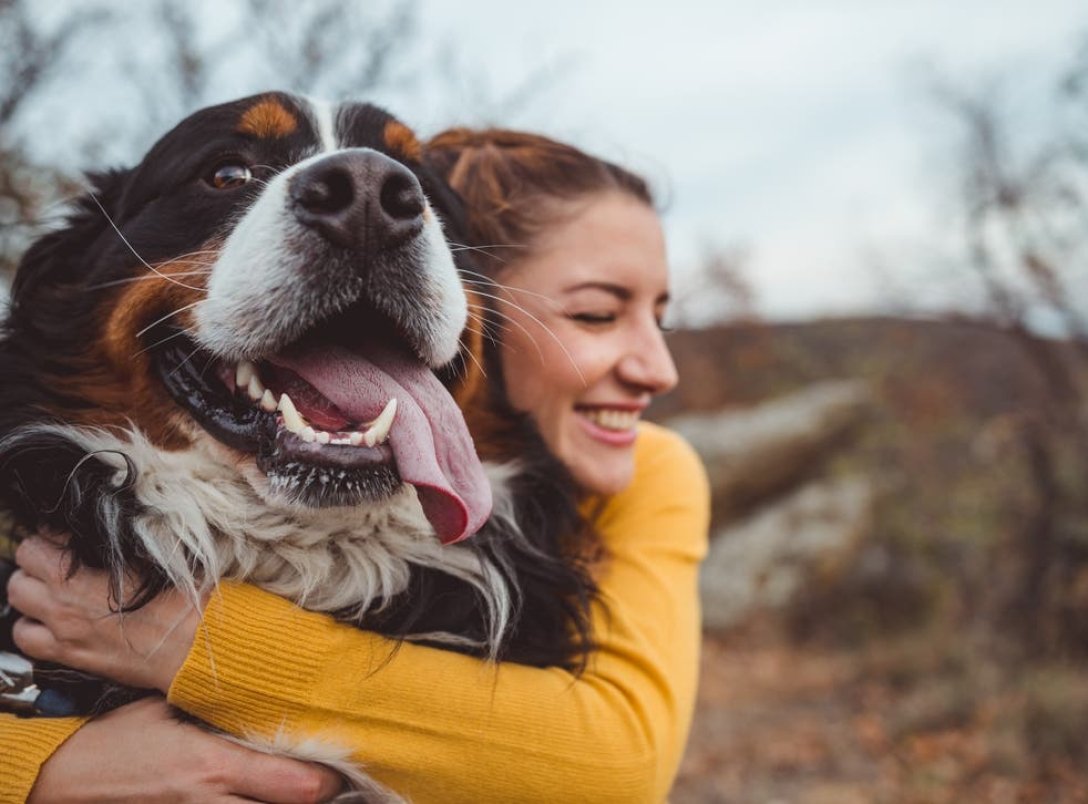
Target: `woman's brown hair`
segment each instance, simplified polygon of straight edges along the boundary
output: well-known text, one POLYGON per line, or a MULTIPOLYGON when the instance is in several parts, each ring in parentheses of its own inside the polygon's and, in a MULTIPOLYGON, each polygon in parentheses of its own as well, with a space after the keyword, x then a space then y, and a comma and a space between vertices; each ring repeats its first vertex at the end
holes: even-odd
POLYGON ((540 517, 558 537, 554 553, 534 553, 531 574, 539 580, 523 591, 522 611, 533 613, 531 619, 567 631, 574 647, 573 668, 580 673, 593 646, 588 607, 598 593, 590 568, 598 562, 601 549, 593 524, 594 515, 585 515, 575 505, 582 495, 563 463, 549 451, 529 418, 510 409, 496 340, 504 325, 493 304, 503 292, 499 278, 506 263, 518 260, 541 232, 570 215, 569 204, 602 192, 621 192, 653 208, 653 197, 645 181, 619 166, 538 134, 509 130, 455 128, 439 134, 424 146, 423 163, 448 183, 464 202, 463 233, 472 252, 471 264, 486 276, 463 275, 472 313, 462 340, 464 351, 479 357, 460 361, 454 390, 482 458, 504 461, 510 453, 518 455, 522 466, 519 517, 540 517), (544 493, 552 495, 547 503, 541 501, 544 493))
POLYGON ((469 245, 480 249, 475 256, 477 265, 491 276, 497 275, 505 262, 518 258, 501 247, 527 247, 541 231, 559 219, 561 205, 602 191, 619 191, 653 207, 652 193, 644 180, 630 171, 571 146, 537 134, 498 128, 479 129, 455 128, 436 135, 424 147, 424 161, 448 182, 465 202, 469 245))

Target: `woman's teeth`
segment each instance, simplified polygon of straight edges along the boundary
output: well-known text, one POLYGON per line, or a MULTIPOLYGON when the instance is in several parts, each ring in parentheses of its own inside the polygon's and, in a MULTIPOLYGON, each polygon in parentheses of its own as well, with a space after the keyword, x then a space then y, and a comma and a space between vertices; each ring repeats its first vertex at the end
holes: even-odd
POLYGON ((391 398, 382 411, 373 421, 360 425, 366 429, 344 431, 332 433, 316 429, 310 425, 296 407, 286 392, 277 397, 271 390, 264 387, 259 378, 255 364, 248 361, 241 361, 236 368, 235 375, 236 389, 245 389, 246 396, 263 410, 270 413, 278 411, 285 429, 299 436, 304 442, 328 445, 373 447, 386 441, 396 414, 398 400, 391 398))
POLYGON ((588 419, 604 429, 620 431, 625 431, 633 429, 639 420, 639 412, 635 411, 596 408, 594 409, 582 409, 581 413, 588 419))

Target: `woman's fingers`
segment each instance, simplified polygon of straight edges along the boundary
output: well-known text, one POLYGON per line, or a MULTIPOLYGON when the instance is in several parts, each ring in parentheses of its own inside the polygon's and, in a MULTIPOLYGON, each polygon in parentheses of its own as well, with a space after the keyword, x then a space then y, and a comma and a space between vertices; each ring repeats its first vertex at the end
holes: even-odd
POLYGON ((87 723, 62 744, 42 768, 29 800, 33 804, 53 802, 130 802, 138 804, 153 802, 311 802, 325 801, 339 791, 339 778, 327 769, 290 759, 262 754, 176 719, 174 712, 161 698, 148 698, 120 708, 87 723))
POLYGON ((233 781, 230 788, 233 793, 270 804, 303 804, 326 801, 342 790, 342 778, 329 768, 311 763, 280 756, 267 755, 235 744, 237 751, 233 760, 233 781))
POLYGON ((8 582, 7 591, 7 600, 18 612, 31 618, 41 620, 52 605, 52 598, 48 587, 41 579, 30 574, 25 570, 20 568, 13 572, 8 582))
POLYGON ((23 616, 14 623, 11 636, 19 649, 33 658, 70 663, 77 654, 85 638, 90 632, 89 621, 101 616, 104 608, 88 611, 82 606, 73 606, 70 597, 71 589, 66 586, 50 582, 52 578, 31 574, 46 569, 33 552, 25 552, 24 557, 31 556, 29 563, 30 570, 21 567, 12 574, 7 587, 8 602, 23 616))
MULTIPOLYGON (((18 569, 8 583, 9 602, 26 619, 16 622, 14 637, 17 647, 34 658, 51 660, 132 686, 167 690, 187 655, 200 620, 201 609, 178 590, 166 590, 142 607, 121 615, 111 603, 111 580, 108 572, 83 566, 69 577, 70 556, 48 537, 36 536, 23 541, 15 552, 18 569)), ((139 579, 126 579, 134 584, 139 579)))
POLYGON ((42 536, 32 536, 20 542, 15 553, 16 564, 29 574, 43 580, 49 580, 60 579, 65 577, 69 567, 70 560, 66 552, 57 545, 42 536))
POLYGON ((56 661, 61 659, 62 651, 53 633, 41 623, 23 616, 15 622, 12 631, 12 639, 21 652, 32 658, 50 661, 56 661))

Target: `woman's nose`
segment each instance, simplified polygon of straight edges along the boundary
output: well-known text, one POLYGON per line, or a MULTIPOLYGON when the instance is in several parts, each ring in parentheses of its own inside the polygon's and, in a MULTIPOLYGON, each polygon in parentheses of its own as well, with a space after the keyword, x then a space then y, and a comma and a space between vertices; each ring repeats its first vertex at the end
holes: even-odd
POLYGON ((641 386, 653 394, 659 394, 669 391, 677 384, 678 376, 674 362, 660 330, 655 321, 651 328, 646 329, 636 337, 632 339, 626 354, 619 364, 619 374, 625 382, 641 386))

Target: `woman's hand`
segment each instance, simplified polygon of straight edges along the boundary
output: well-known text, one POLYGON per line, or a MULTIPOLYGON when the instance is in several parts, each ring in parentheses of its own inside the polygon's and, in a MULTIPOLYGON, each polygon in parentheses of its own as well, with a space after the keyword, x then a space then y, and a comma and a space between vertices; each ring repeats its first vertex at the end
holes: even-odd
POLYGON ((68 739, 43 766, 27 804, 102 802, 319 802, 334 796, 341 788, 340 776, 325 767, 288 758, 272 756, 248 749, 175 718, 170 707, 159 697, 139 700, 89 722, 68 739))
POLYGON ((8 600, 23 616, 14 625, 13 638, 19 649, 32 658, 53 661, 128 685, 166 692, 185 659, 192 644, 201 615, 184 594, 175 590, 164 591, 142 608, 122 614, 111 611, 109 603, 109 580, 107 572, 84 567, 68 578, 68 555, 45 537, 35 536, 20 543, 15 558, 19 568, 8 582, 8 600))

